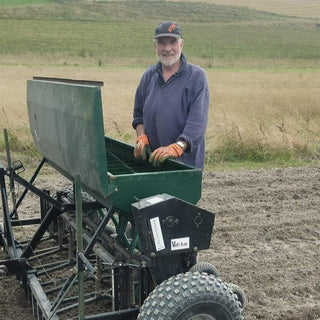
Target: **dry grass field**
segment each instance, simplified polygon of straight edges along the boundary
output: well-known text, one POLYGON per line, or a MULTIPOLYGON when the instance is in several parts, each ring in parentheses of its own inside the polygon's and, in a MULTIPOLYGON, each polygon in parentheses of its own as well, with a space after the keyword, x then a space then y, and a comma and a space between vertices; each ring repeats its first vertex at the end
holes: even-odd
MULTIPOLYGON (((267 150, 276 150, 284 149, 294 152, 317 154, 320 140, 319 114, 320 106, 319 96, 320 80, 320 70, 316 68, 272 68, 225 67, 206 69, 210 86, 211 95, 209 125, 207 132, 207 142, 208 158, 217 151, 222 152, 224 148, 230 148, 230 144, 234 144, 235 152, 239 153, 244 145, 267 150)), ((131 126, 133 101, 136 87, 145 68, 125 68, 65 66, 38 66, 34 64, 26 65, 0 65, 0 96, 2 97, 0 105, 0 128, 8 128, 17 135, 23 144, 31 144, 31 136, 28 130, 28 120, 26 102, 26 81, 34 76, 41 76, 97 80, 104 81, 104 87, 102 88, 105 130, 107 135, 126 142, 133 143, 135 134, 131 126)))

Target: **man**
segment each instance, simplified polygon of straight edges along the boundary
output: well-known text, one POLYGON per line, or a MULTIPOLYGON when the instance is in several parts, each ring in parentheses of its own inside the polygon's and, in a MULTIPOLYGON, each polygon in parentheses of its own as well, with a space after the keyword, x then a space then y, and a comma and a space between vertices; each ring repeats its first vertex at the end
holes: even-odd
POLYGON ((147 160, 148 152, 152 152, 148 160, 155 166, 159 166, 168 158, 173 158, 192 166, 203 169, 205 153, 205 133, 208 121, 209 93, 206 74, 203 69, 187 62, 186 58, 182 52, 184 42, 180 29, 176 23, 171 21, 165 21, 155 28, 154 45, 160 61, 155 65, 148 67, 142 77, 136 92, 135 98, 132 124, 137 134, 136 146, 133 155, 138 159, 147 160))

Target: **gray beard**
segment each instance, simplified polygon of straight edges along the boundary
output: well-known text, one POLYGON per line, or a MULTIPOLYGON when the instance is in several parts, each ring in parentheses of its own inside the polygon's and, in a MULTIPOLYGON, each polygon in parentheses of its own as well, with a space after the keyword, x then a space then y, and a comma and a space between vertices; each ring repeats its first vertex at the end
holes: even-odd
POLYGON ((177 63, 179 61, 180 57, 179 55, 175 55, 173 59, 169 61, 164 59, 162 56, 159 56, 159 60, 163 66, 164 65, 166 67, 170 67, 177 63))

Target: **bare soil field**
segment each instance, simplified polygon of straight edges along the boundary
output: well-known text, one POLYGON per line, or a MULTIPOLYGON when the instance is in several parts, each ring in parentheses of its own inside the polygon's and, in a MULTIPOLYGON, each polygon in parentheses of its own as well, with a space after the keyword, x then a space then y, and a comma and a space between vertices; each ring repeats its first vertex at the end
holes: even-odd
MULTIPOLYGON (((320 228, 320 165, 295 168, 281 168, 258 170, 224 171, 205 171, 203 182, 203 193, 199 206, 216 213, 215 229, 210 250, 200 253, 200 260, 213 263, 218 270, 222 279, 240 285, 246 293, 247 301, 245 312, 245 320, 265 319, 270 320, 320 320, 320 228)), ((0 320, 19 319, 32 320, 31 308, 14 276, 0 278, 0 320)), ((0 258, 5 257, 1 251, 0 258)))
POLYGON ((320 269, 319 265, 320 257, 320 214, 319 210, 320 200, 320 166, 310 167, 231 172, 206 172, 204 176, 203 196, 200 204, 206 208, 216 212, 215 233, 212 240, 212 250, 204 254, 204 258, 215 264, 222 278, 240 285, 246 293, 248 301, 245 313, 247 319, 293 320, 297 319, 310 320, 320 319, 320 269))

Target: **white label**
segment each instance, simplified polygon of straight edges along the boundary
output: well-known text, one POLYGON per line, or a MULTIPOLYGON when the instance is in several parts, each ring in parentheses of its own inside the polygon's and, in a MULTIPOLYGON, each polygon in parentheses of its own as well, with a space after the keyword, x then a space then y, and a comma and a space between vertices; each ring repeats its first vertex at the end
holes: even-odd
POLYGON ((155 218, 150 219, 150 222, 153 236, 155 244, 156 250, 157 251, 159 251, 165 249, 165 245, 164 243, 163 236, 160 223, 159 217, 155 217, 155 218))
POLYGON ((190 246, 190 238, 188 237, 183 237, 185 238, 181 238, 171 239, 171 251, 186 249, 188 249, 190 246))
POLYGON ((164 200, 160 197, 155 196, 155 197, 150 198, 146 200, 147 202, 151 204, 155 204, 160 202, 164 200))

